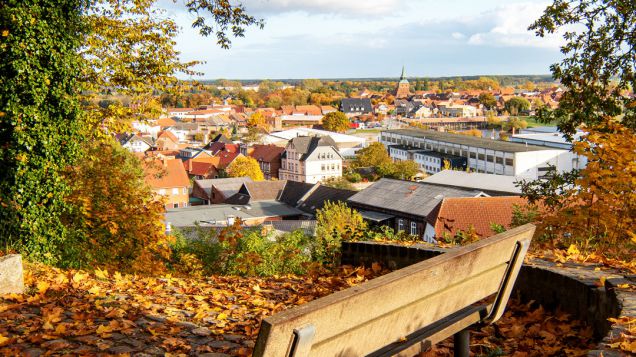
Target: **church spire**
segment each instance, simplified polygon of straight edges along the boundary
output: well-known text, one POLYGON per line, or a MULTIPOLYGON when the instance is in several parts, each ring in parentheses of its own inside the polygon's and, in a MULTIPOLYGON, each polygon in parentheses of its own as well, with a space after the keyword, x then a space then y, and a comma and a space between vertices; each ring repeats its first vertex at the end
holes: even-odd
POLYGON ((403 65, 402 71, 401 75, 400 80, 402 80, 406 79, 405 74, 405 66, 403 65))

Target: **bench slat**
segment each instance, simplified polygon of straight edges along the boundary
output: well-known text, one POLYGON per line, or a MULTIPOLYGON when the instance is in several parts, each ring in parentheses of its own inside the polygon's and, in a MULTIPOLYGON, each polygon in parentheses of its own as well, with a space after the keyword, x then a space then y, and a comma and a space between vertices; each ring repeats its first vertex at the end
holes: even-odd
POLYGON ((534 231, 534 226, 526 225, 454 250, 433 258, 396 271, 362 284, 333 294, 264 319, 254 352, 254 356, 286 356, 290 347, 294 329, 311 324, 315 330, 310 356, 335 356, 364 355, 377 350, 409 334, 456 312, 498 291, 515 246, 518 241, 530 240, 534 231))

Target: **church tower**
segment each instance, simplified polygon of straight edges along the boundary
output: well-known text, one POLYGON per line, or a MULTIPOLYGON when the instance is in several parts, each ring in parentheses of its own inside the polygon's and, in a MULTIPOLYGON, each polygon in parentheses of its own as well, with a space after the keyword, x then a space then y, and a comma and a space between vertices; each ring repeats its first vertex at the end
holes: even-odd
POLYGON ((404 98, 406 98, 410 96, 410 86, 408 80, 406 79, 404 66, 403 66, 401 75, 400 80, 396 89, 395 94, 395 98, 399 99, 404 98))

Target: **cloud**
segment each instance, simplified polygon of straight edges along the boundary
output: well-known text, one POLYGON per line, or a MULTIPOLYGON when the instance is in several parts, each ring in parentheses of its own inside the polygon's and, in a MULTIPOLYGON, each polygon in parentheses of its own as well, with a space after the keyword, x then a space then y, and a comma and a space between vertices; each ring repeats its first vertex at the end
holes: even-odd
POLYGON ((484 46, 525 47, 554 48, 559 48, 563 41, 560 33, 548 36, 542 38, 535 36, 534 32, 528 30, 528 27, 532 24, 534 20, 540 17, 547 4, 542 2, 537 3, 529 3, 507 4, 482 13, 475 18, 468 21, 468 23, 485 28, 480 31, 472 32, 468 38, 467 43, 471 45, 484 46))
POLYGON ((248 12, 259 14, 278 14, 286 12, 294 12, 298 11, 313 14, 337 14, 350 16, 369 15, 383 15, 389 13, 399 5, 401 1, 397 0, 243 0, 242 2, 248 12))
POLYGON ((452 38, 458 40, 464 39, 466 37, 463 33, 457 32, 453 32, 451 35, 452 38))

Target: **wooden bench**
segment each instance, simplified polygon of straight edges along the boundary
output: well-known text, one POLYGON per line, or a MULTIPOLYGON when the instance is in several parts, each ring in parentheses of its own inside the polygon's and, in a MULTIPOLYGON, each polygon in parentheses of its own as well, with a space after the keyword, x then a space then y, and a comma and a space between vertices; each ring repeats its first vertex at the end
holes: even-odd
POLYGON ((293 308, 263 319, 254 352, 254 356, 280 357, 289 356, 412 356, 438 342, 454 335, 455 356, 468 356, 469 340, 468 327, 476 323, 492 323, 502 316, 535 229, 533 225, 528 224, 456 249, 438 256, 390 273, 364 283, 293 308), (474 304, 488 298, 490 303, 474 304))

